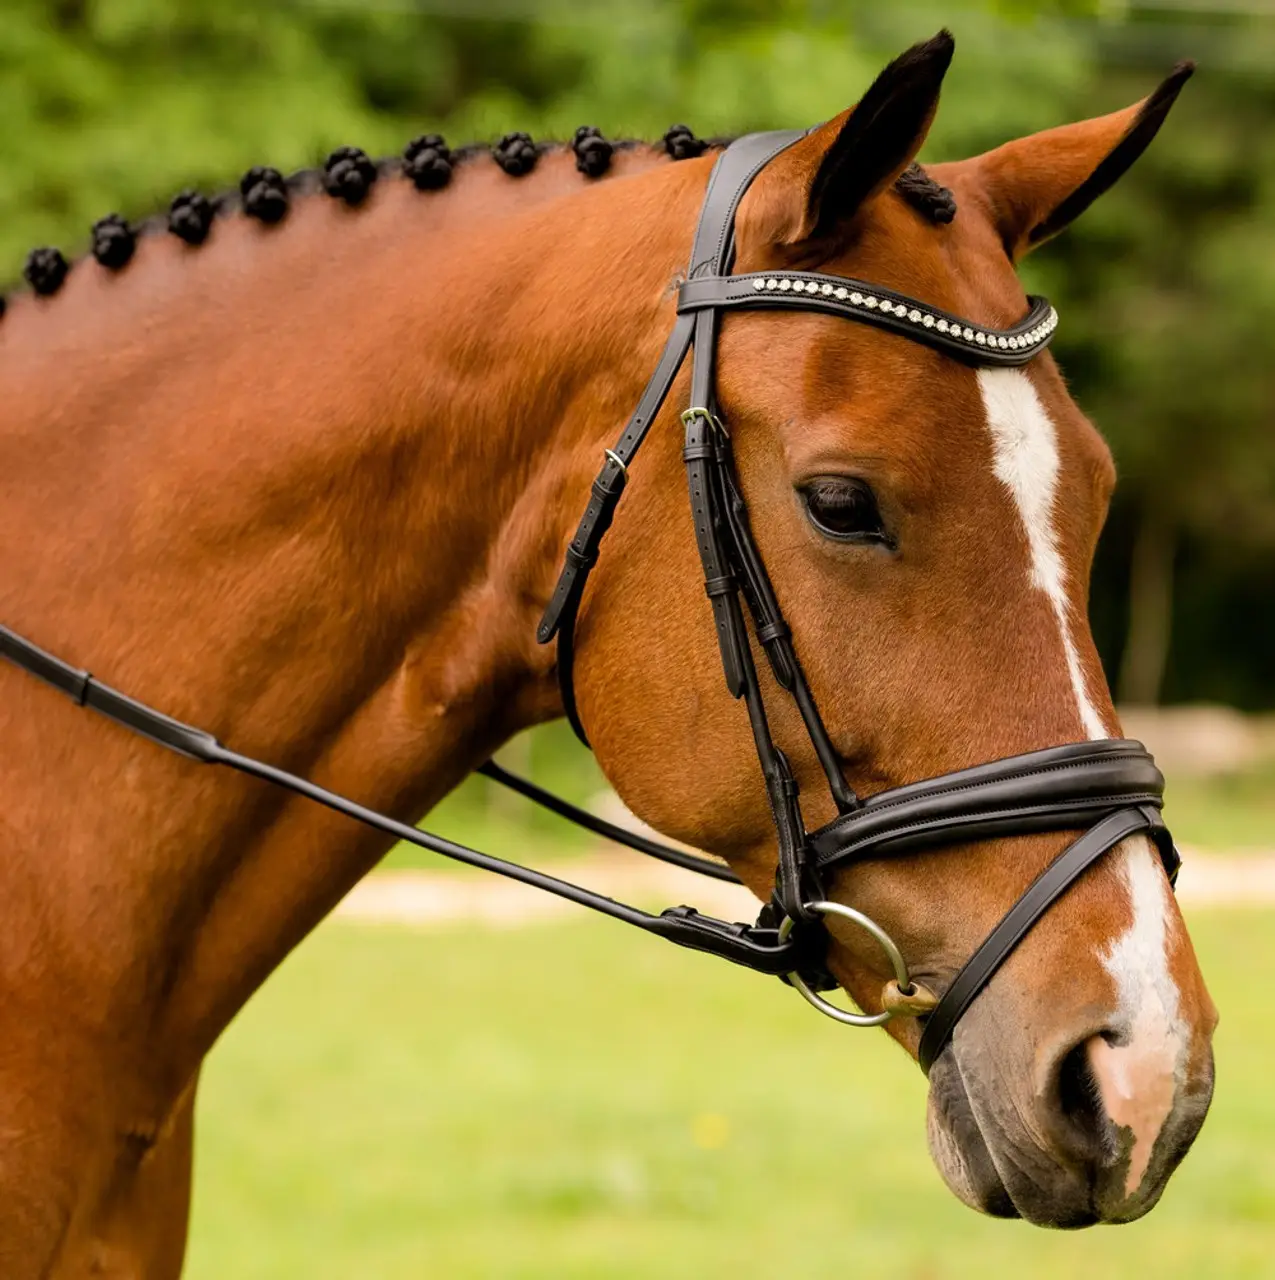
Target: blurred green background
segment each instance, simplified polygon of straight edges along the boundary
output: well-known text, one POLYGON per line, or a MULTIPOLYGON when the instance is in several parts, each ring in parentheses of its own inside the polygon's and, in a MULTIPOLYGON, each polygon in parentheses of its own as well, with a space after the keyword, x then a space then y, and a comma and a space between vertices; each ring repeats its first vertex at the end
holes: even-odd
POLYGON ((860 3, 844 0, 352 0, 3 0, 0 20, 0 279, 17 280, 26 250, 45 242, 82 252, 91 220, 113 209, 135 218, 161 209, 181 185, 225 190, 252 163, 302 168, 345 142, 390 155, 423 129, 440 129, 452 144, 495 137, 512 128, 561 139, 586 122, 610 135, 655 138, 678 120, 705 136, 817 122, 851 103, 890 56, 947 23, 957 35, 957 56, 924 160, 969 155, 1022 133, 1115 108, 1142 97, 1179 58, 1194 57, 1201 67, 1150 153, 1065 236, 1028 261, 1029 285, 1051 295, 1064 318, 1055 347, 1080 400, 1113 442, 1123 478, 1094 576, 1093 615, 1100 646, 1122 701, 1216 700, 1251 709, 1275 707, 1275 8, 1269 0, 1073 0, 1069 3, 860 3))
MULTIPOLYGON (((1078 398, 1113 443, 1122 480, 1094 573, 1092 621, 1113 686, 1126 707, 1219 702, 1212 719, 1129 719, 1167 762, 1170 818, 1184 843, 1225 851, 1275 849, 1275 312, 1275 0, 920 3, 838 0, 278 0, 0 0, 0 281, 17 281, 27 249, 48 242, 81 254, 90 222, 111 210, 143 218, 186 185, 225 190, 248 165, 311 166, 341 143, 393 155, 413 135, 436 128, 454 145, 517 130, 563 139, 584 122, 612 137, 657 137, 675 121, 708 136, 816 122, 851 104, 891 55, 948 24, 958 51, 924 161, 969 155, 1020 134, 1130 104, 1184 56, 1201 65, 1155 145, 1118 187, 1025 267, 1028 287, 1051 295, 1064 319, 1054 346, 1078 398)), ((774 985, 588 919, 502 932, 459 925, 422 931, 326 924, 256 999, 212 1057, 202 1098, 191 1270, 196 1277, 814 1276, 1161 1275, 1275 1275, 1275 1109, 1267 1083, 1275 1033, 1252 994, 1275 969, 1275 911, 1193 910, 1190 921, 1223 1019, 1216 1110, 1160 1211, 1135 1228, 1064 1237, 977 1219, 943 1191, 924 1151, 922 1079, 880 1036, 846 1035, 774 985)), ((591 854, 594 846, 474 779, 431 816, 430 826, 454 837, 541 860, 591 854)), ((603 780, 559 724, 511 743, 505 760, 583 802, 600 794, 603 780)), ((432 867, 428 859, 396 849, 390 867, 432 867)))

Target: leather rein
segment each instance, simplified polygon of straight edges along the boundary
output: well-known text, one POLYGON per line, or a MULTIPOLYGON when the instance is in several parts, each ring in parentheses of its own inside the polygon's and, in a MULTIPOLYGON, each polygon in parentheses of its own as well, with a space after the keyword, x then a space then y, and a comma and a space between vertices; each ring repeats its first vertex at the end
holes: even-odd
MULTIPOLYGON (((536 636, 542 644, 558 639, 557 666, 566 715, 586 746, 573 687, 574 630, 586 583, 637 453, 689 353, 692 361, 691 406, 682 415, 692 515, 728 691, 746 705, 777 835, 778 857, 773 897, 754 925, 718 920, 681 905, 654 915, 555 877, 425 832, 291 773, 224 747, 214 736, 129 697, 0 625, 0 656, 131 731, 194 761, 220 765, 272 783, 415 846, 523 882, 675 942, 788 981, 817 1007, 844 1022, 869 1026, 920 1011, 924 1025, 917 1058, 926 1073, 948 1043, 961 1016, 1036 922, 1088 867, 1129 836, 1144 832, 1156 846, 1171 883, 1181 862, 1161 816, 1164 779, 1141 743, 1116 739, 1067 744, 1008 758, 860 798, 850 789, 806 679, 749 525, 726 430, 717 412, 714 363, 719 316, 730 309, 814 310, 881 327, 976 366, 1021 366, 1047 345, 1058 320, 1047 300, 1032 297, 1027 315, 1011 329, 993 330, 865 282, 820 273, 784 272, 732 275, 735 217, 740 201, 758 172, 803 134, 802 130, 748 135, 723 150, 710 178, 672 333, 634 412, 596 479, 536 636), (828 901, 822 885, 828 873, 846 864, 997 837, 1085 829, 1032 883, 950 982, 941 999, 919 1000, 900 951, 880 926, 849 906, 828 901), (894 972, 893 999, 877 1014, 848 1014, 816 994, 836 985, 824 966, 827 914, 847 917, 871 933, 884 948, 894 972), (839 815, 817 831, 805 830, 793 771, 771 735, 744 610, 778 685, 795 700, 839 815)), ((651 856, 718 879, 738 882, 728 867, 619 828, 488 762, 479 771, 580 826, 651 856)))

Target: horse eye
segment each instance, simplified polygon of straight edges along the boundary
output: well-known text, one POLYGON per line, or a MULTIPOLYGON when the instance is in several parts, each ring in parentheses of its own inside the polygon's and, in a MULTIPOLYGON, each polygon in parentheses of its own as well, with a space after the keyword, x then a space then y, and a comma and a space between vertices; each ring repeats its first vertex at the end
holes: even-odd
POLYGON ((813 525, 824 535, 842 541, 862 541, 890 543, 872 488, 865 481, 847 477, 820 477, 803 486, 802 494, 809 517, 813 525))

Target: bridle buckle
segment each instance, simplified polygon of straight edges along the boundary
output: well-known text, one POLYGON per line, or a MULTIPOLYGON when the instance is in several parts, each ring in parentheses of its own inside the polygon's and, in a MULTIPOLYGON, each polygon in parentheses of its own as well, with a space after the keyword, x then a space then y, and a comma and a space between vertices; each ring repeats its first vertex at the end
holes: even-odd
POLYGON ((708 423, 710 427, 724 438, 729 438, 729 433, 719 416, 709 409, 701 406, 692 406, 683 412, 680 416, 682 422, 685 427, 690 427, 698 420, 702 420, 708 423))

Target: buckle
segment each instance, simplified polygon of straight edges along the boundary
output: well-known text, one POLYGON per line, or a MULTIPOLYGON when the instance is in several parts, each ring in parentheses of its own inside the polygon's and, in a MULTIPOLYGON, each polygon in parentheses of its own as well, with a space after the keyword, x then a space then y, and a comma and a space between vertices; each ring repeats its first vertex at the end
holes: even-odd
POLYGON ((724 437, 728 437, 729 433, 720 418, 710 410, 701 406, 691 406, 680 415, 682 423, 686 427, 692 426, 696 420, 703 420, 716 432, 724 437))

